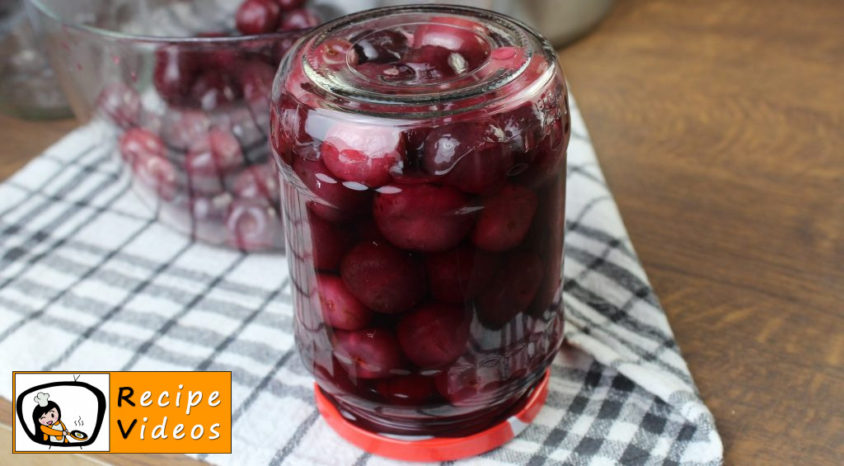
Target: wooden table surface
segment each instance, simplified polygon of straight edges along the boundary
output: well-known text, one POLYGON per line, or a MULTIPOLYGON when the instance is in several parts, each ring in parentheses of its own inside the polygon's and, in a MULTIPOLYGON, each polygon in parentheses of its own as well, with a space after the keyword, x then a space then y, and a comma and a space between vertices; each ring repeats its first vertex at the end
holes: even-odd
MULTIPOLYGON (((664 307, 703 397, 714 414, 724 442, 727 464, 838 464, 844 456, 844 84, 844 1, 830 0, 748 2, 739 0, 619 0, 609 18, 592 34, 562 51, 561 58, 632 239, 664 307)), ((10 175, 31 157, 74 126, 72 122, 28 123, 0 117, 0 179, 10 175)), ((117 460, 144 463, 155 460, 136 456, 117 460)), ((9 407, 0 410, 3 422, 9 421, 9 407)))

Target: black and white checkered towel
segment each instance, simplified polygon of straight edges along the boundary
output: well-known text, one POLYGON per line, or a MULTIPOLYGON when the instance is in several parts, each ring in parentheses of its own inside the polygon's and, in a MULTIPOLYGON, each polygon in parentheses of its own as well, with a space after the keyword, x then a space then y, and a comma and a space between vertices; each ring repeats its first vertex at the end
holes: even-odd
MULTIPOLYGON (((203 459, 218 464, 390 464, 394 462, 366 454, 343 441, 321 420, 313 401, 312 380, 296 356, 292 328, 291 291, 285 258, 268 254, 247 255, 194 243, 158 224, 130 190, 127 175, 119 168, 97 126, 76 130, 0 186, 0 396, 11 398, 11 370, 231 370, 233 374, 233 454, 208 456, 203 459)), ((565 297, 568 343, 553 365, 547 404, 530 427, 507 446, 460 464, 573 464, 582 465, 641 464, 721 464, 722 445, 711 414, 701 400, 658 301, 637 258, 601 172, 577 107, 573 109, 573 136, 569 152, 565 297)))

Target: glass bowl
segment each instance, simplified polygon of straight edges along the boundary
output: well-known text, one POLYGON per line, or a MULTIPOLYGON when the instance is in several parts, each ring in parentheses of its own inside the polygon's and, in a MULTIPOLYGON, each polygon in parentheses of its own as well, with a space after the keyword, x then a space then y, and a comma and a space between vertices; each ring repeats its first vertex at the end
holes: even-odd
MULTIPOLYGON (((277 169, 269 157, 268 136, 269 94, 278 63, 306 28, 318 24, 318 14, 328 19, 334 13, 325 10, 299 9, 294 12, 274 8, 256 18, 255 6, 280 5, 275 0, 27 0, 28 10, 73 111, 81 121, 99 125, 105 130, 104 141, 115 145, 115 156, 131 175, 133 189, 162 222, 198 240, 248 251, 283 249, 277 169), (239 35, 243 30, 254 34, 239 35)), ((303 2, 283 2, 299 8, 303 2)))

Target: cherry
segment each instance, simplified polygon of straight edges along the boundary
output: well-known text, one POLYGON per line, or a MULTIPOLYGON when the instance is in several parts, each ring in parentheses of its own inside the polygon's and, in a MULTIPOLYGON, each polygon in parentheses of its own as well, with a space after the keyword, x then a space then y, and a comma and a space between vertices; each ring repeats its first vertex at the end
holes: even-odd
POLYGON ((179 150, 187 150, 192 146, 196 145, 198 141, 205 141, 208 137, 208 132, 211 126, 211 122, 208 116, 203 112, 196 110, 189 110, 181 112, 165 112, 161 127, 161 133, 163 141, 169 146, 179 150))
POLYGON ((279 30, 286 31, 306 29, 314 27, 320 24, 321 20, 314 12, 306 8, 298 8, 300 9, 289 10, 284 13, 281 22, 279 30))
POLYGON ((354 40, 354 49, 361 64, 369 62, 380 63, 388 63, 400 61, 408 48, 407 39, 405 35, 397 31, 385 29, 368 33, 354 40))
POLYGON ((273 67, 261 61, 255 60, 251 60, 239 65, 238 74, 238 80, 240 81, 243 95, 248 102, 268 102, 270 97, 275 73, 273 67))
POLYGON ((474 122, 461 122, 434 128, 426 138, 423 157, 423 166, 428 173, 435 175, 444 175, 444 180, 449 184, 469 193, 483 193, 491 191, 503 183, 513 165, 513 155, 504 143, 504 132, 491 120, 481 120, 474 122))
POLYGON ((289 11, 297 9, 302 8, 306 2, 306 0, 275 0, 279 5, 282 11, 289 11))
POLYGON ((343 256, 352 246, 350 237, 333 224, 324 220, 319 216, 309 212, 308 215, 311 237, 312 251, 314 266, 317 270, 330 271, 339 269, 340 263, 343 256))
POLYGON ((255 35, 267 33, 274 31, 278 27, 281 16, 281 9, 278 3, 273 0, 246 0, 241 4, 236 13, 235 19, 237 29, 242 33, 246 35, 255 35))
POLYGON ((340 268, 341 275, 350 292, 369 308, 376 311, 389 314, 402 312, 410 309, 421 301, 425 293, 425 278, 423 266, 411 255, 387 244, 372 242, 364 242, 357 245, 343 257, 340 268))
POLYGON ((541 259, 533 252, 514 252, 508 256, 503 264, 484 291, 479 296, 477 300, 477 310, 480 321, 490 329, 499 329, 512 319, 515 315, 528 309, 538 290, 544 274, 544 267, 541 259))
POLYGON ((317 279, 318 294, 323 316, 326 322, 333 327, 344 330, 359 330, 365 328, 371 319, 373 313, 357 300, 346 288, 342 280, 336 276, 324 274, 318 274, 317 279))
POLYGON ((420 81, 438 81, 453 77, 462 72, 464 72, 466 67, 461 56, 445 48, 431 45, 427 45, 419 48, 410 49, 404 57, 404 63, 412 69, 420 81))
POLYGON ((407 160, 409 165, 414 167, 418 166, 421 161, 425 141, 432 128, 425 126, 418 126, 404 130, 404 137, 406 142, 407 160))
POLYGON ((496 272, 499 264, 499 257, 464 245, 452 250, 427 255, 425 261, 428 280, 432 295, 438 300, 445 302, 458 304, 463 303, 475 297, 484 287, 496 272))
POLYGON ((330 369, 318 364, 314 363, 312 369, 316 380, 320 387, 332 396, 339 397, 347 396, 356 392, 357 388, 346 371, 341 363, 332 357, 328 362, 331 367, 330 369))
POLYGON ((502 385, 502 378, 498 369, 495 365, 487 365, 476 356, 466 355, 459 358, 446 370, 436 376, 435 381, 436 386, 441 395, 447 399, 453 405, 461 407, 484 407, 496 400, 497 391, 502 385))
POLYGON ((146 154, 150 156, 142 157, 136 157, 132 165, 135 177, 138 181, 153 191, 162 199, 166 201, 172 201, 176 196, 178 192, 178 176, 175 167, 169 160, 162 156, 155 154, 146 154))
POLYGON ((264 164, 251 166, 246 168, 235 178, 232 191, 235 196, 242 198, 246 198, 265 199, 274 205, 279 202, 280 191, 279 184, 278 171, 274 162, 269 162, 264 164))
POLYGON ((303 158, 296 158, 293 162, 293 170, 305 185, 311 190, 318 201, 314 201, 310 204, 314 213, 329 221, 344 221, 364 211, 368 208, 371 196, 369 192, 354 190, 345 186, 329 172, 321 160, 310 160, 303 158))
POLYGON ((119 141, 119 147, 121 155, 124 161, 131 165, 138 159, 150 157, 165 157, 166 151, 161 139, 155 133, 143 128, 132 128, 123 134, 119 141))
POLYGON ((238 141, 231 132, 218 128, 214 128, 209 131, 207 138, 196 142, 194 146, 190 149, 185 158, 185 167, 190 179, 192 188, 198 192, 212 194, 222 189, 222 178, 242 166, 243 162, 243 155, 238 141))
POLYGON ((311 64, 315 69, 332 68, 336 69, 346 64, 348 55, 353 46, 349 41, 339 38, 331 38, 322 42, 315 51, 309 58, 311 64))
MULTIPOLYGON (((206 69, 214 69, 223 70, 235 67, 239 56, 242 52, 238 45, 214 42, 195 51, 196 56, 201 68, 206 69)), ((225 32, 205 32, 197 35, 197 37, 204 38, 219 38, 234 37, 225 32)))
POLYGON ((189 102, 189 95, 198 70, 196 59, 190 52, 181 49, 175 45, 166 45, 157 49, 155 53, 155 64, 153 74, 153 83, 159 94, 166 102, 172 105, 183 105, 189 102))
POLYGON ((406 405, 421 405, 431 398, 434 394, 436 389, 433 378, 415 374, 389 378, 378 381, 376 388, 377 392, 391 404, 406 405))
POLYGON ((241 89, 237 87, 229 75, 218 71, 213 70, 204 72, 197 77, 191 89, 191 99, 199 105, 204 111, 211 111, 219 107, 233 102, 241 97, 241 89))
POLYGON ((406 315, 399 323, 396 330, 398 339, 404 353, 410 361, 422 368, 438 367, 450 363, 459 357, 464 351, 468 342, 471 319, 471 315, 461 306, 438 303, 432 303, 421 307, 406 315))
POLYGON ((537 208, 538 199, 535 193, 530 189, 516 185, 507 185, 496 194, 486 199, 484 203, 484 207, 477 221, 472 237, 474 244, 483 249, 491 251, 503 251, 513 248, 521 243, 531 226, 532 221, 537 208))
POLYGON ((542 316, 559 297, 559 293, 562 282, 563 240, 565 224, 565 192, 566 184, 564 175, 559 175, 554 181, 550 183, 539 192, 540 203, 534 218, 532 230, 526 242, 534 247, 536 251, 546 262, 546 268, 541 285, 534 300, 528 312, 535 316, 542 316))
POLYGON ((127 129, 137 125, 140 121, 141 115, 141 103, 139 94, 133 88, 121 83, 115 83, 107 87, 101 92, 97 102, 97 108, 101 112, 113 123, 122 128, 127 129))
POLYGON ((225 223, 229 234, 228 243, 233 247, 247 251, 272 249, 282 247, 283 236, 281 223, 275 211, 264 202, 248 199, 237 199, 232 202, 228 212, 225 223))
MULTIPOLYGON (((267 139, 269 123, 267 122, 266 127, 259 127, 260 121, 253 117, 253 113, 248 108, 238 106, 229 108, 225 111, 212 113, 212 126, 232 133, 244 149, 248 149, 245 158, 252 163, 260 163, 267 159, 269 148, 264 145, 267 139)), ((266 108, 269 103, 263 102, 262 106, 266 108)))
POLYGON ((283 93, 271 112, 271 143, 277 154, 290 165, 295 153, 313 142, 305 127, 307 116, 307 108, 294 100, 289 94, 283 93))
POLYGON ((528 155, 533 159, 527 170, 517 176, 517 182, 531 186, 538 186, 556 177, 565 177, 566 147, 569 132, 563 126, 562 119, 555 119, 543 127, 548 134, 539 141, 534 151, 528 155))
POLYGON ((538 112, 535 105, 531 103, 526 103, 513 110, 496 115, 495 119, 504 132, 505 137, 516 156, 517 163, 521 162, 526 165, 521 171, 527 168, 533 161, 532 155, 543 135, 542 130, 541 116, 538 112))
POLYGON ((489 46, 482 37, 487 34, 486 28, 480 24, 464 18, 452 17, 435 17, 416 28, 414 34, 413 47, 417 49, 427 46, 436 46, 444 48, 450 51, 460 53, 468 63, 468 69, 474 69, 482 63, 489 54, 489 46))
POLYGON ((198 196, 194 196, 189 199, 189 210, 191 218, 192 237, 217 244, 225 242, 226 233, 222 225, 225 225, 225 218, 232 200, 231 196, 227 194, 222 194, 214 197, 198 196))
POLYGON ((334 334, 334 353, 336 358, 352 378, 369 379, 386 377, 401 367, 400 349, 395 337, 389 330, 381 328, 353 331, 336 330, 334 334))
POLYGON ((525 50, 519 47, 507 46, 494 49, 490 54, 486 64, 479 71, 480 76, 484 78, 500 72, 515 71, 521 68, 528 59, 525 50))
POLYGON ((370 187, 379 187, 390 181, 390 170, 402 163, 404 152, 404 142, 401 132, 396 128, 385 126, 368 126, 346 123, 337 123, 328 130, 321 147, 321 156, 326 166, 334 175, 343 180, 357 182, 370 187))
POLYGON ((373 212, 375 220, 380 230, 389 241, 399 247, 405 249, 430 252, 447 250, 457 245, 472 227, 472 216, 464 211, 467 206, 467 198, 459 191, 451 187, 425 184, 417 185, 393 186, 382 188, 375 198, 373 212))

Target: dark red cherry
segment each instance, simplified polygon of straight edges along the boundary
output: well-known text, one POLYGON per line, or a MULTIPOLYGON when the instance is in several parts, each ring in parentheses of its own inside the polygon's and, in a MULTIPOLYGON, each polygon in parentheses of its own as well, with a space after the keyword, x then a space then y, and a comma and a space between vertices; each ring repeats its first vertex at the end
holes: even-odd
POLYGON ((157 48, 155 55, 155 64, 153 72, 153 84, 163 100, 172 105, 184 105, 190 102, 189 95, 198 70, 197 60, 193 53, 183 49, 176 45, 167 45, 157 48))
POLYGON ((419 261, 411 255, 387 244, 368 242, 358 244, 343 258, 340 269, 342 277, 350 292, 369 308, 376 311, 389 314, 407 311, 420 302, 426 290, 424 269, 419 261))
POLYGON ((119 143, 119 150, 124 161, 131 165, 138 159, 150 157, 165 157, 166 153, 165 147, 158 135, 144 128, 133 128, 124 133, 121 137, 119 143))
POLYGON ((209 131, 207 139, 198 141, 188 152, 185 158, 185 166, 191 188, 195 192, 203 194, 214 194, 220 192, 224 189, 224 177, 242 166, 244 161, 242 152, 238 140, 228 131, 216 128, 209 131))
POLYGON ((349 250, 352 245, 352 240, 349 233, 344 231, 340 227, 323 219, 319 216, 309 212, 308 215, 308 220, 310 228, 312 251, 314 266, 317 270, 326 271, 338 270, 343 256, 349 250))
POLYGON ((238 78, 241 84, 242 89, 242 93, 246 100, 250 102, 268 102, 270 98, 275 72, 274 68, 262 61, 252 60, 241 64, 238 70, 238 78))
POLYGON ((441 395, 453 405, 463 407, 480 407, 488 406, 491 402, 496 401, 497 391, 502 385, 503 380, 497 367, 484 364, 483 360, 479 360, 476 356, 466 355, 457 360, 446 370, 435 377, 436 386, 441 395))
POLYGON ((288 93, 283 93, 271 110, 271 145, 278 155, 289 164, 291 164, 295 153, 312 144, 312 138, 307 132, 305 126, 307 118, 307 110, 305 106, 298 103, 288 93))
POLYGON ((406 36, 398 31, 385 29, 368 33, 363 36, 354 40, 354 49, 361 64, 369 62, 380 63, 388 63, 400 61, 407 50, 408 46, 406 36))
POLYGON ((317 278, 317 285, 320 305, 325 322, 333 327, 343 330, 359 330, 365 328, 371 319, 373 313, 368 309, 349 292, 341 279, 335 275, 319 274, 317 278))
POLYGON ((228 74, 215 70, 204 72, 197 77, 191 90, 191 100, 195 102, 205 111, 211 111, 233 102, 241 97, 241 90, 231 78, 228 74))
POLYGON ((480 248, 490 251, 504 251, 519 245, 524 239, 530 227, 537 208, 538 200, 537 195, 530 189, 520 186, 511 184, 506 186, 494 195, 484 200, 484 206, 477 221, 472 236, 473 243, 480 248))
POLYGON ((316 49, 313 54, 309 56, 310 63, 315 69, 332 68, 338 68, 346 64, 348 55, 353 46, 349 41, 339 38, 331 38, 322 42, 316 49))
POLYGON ((386 377, 401 368, 400 350, 395 337, 389 330, 381 328, 352 331, 337 330, 334 335, 334 353, 336 358, 344 367, 352 379, 369 379, 386 377))
POLYGON ((422 368, 429 368, 441 366, 450 363, 459 357, 465 350, 468 342, 471 319, 471 314, 462 306, 439 303, 431 303, 420 307, 403 317, 396 329, 398 339, 404 353, 410 361, 422 368))
POLYGON ((187 110, 182 112, 172 111, 165 112, 161 127, 161 132, 162 138, 165 144, 175 149, 186 151, 192 146, 194 146, 200 141, 206 141, 208 137, 208 132, 211 126, 211 121, 205 113, 197 110, 187 110))
POLYGON ((497 73, 501 73, 511 71, 515 71, 521 68, 528 59, 523 48, 508 46, 497 48, 491 51, 487 62, 479 72, 482 77, 487 77, 497 73))
POLYGON ((346 186, 327 169, 321 160, 311 160, 303 158, 295 158, 293 162, 293 169, 305 185, 311 190, 318 200, 310 204, 313 211, 324 219, 331 221, 343 221, 355 216, 369 208, 371 195, 368 191, 352 189, 346 186))
POLYGON ((133 88, 121 83, 115 83, 107 87, 101 92, 97 102, 97 109, 104 114, 109 121, 122 128, 127 129, 139 124, 141 117, 141 103, 139 94, 133 88))
POLYGON ((382 188, 375 197, 373 215, 380 230, 389 241, 400 248, 413 250, 430 252, 447 250, 457 245, 471 228, 473 219, 467 208, 467 198, 459 191, 451 187, 422 184, 416 185, 393 185, 382 188))
POLYGON ((517 171, 521 172, 528 169, 533 160, 534 151, 539 144, 540 139, 544 136, 541 118, 534 104, 526 103, 513 110, 498 114, 495 118, 499 126, 504 132, 506 140, 512 149, 516 159, 516 164, 523 164, 523 167, 516 167, 510 172, 517 171))
POLYGON ((235 199, 229 209, 226 220, 226 227, 229 233, 228 242, 232 247, 247 251, 253 251, 280 248, 283 244, 283 232, 281 223, 274 209, 265 202, 249 199, 235 199))
POLYGON ((401 405, 422 405, 433 396, 436 390, 433 378, 415 374, 412 375, 393 377, 381 380, 376 384, 376 391, 390 403, 401 405))
POLYGON ((444 48, 450 51, 459 53, 464 57, 470 70, 480 65, 490 53, 488 44, 482 37, 488 33, 483 25, 464 18, 452 17, 435 17, 416 28, 414 34, 413 47, 417 49, 427 46, 435 46, 444 48))
POLYGON ((178 176, 175 167, 167 158, 157 155, 152 155, 145 157, 136 157, 132 165, 136 180, 149 189, 156 193, 160 198, 166 201, 172 201, 178 193, 178 176))
MULTIPOLYGON (((331 395, 337 397, 341 397, 356 393, 357 387, 348 374, 341 363, 332 357, 328 361, 328 368, 316 363, 312 366, 315 379, 321 388, 331 395)), ((317 348, 312 348, 312 352, 316 352, 317 348)))
POLYGON ((337 123, 328 130, 321 147, 322 159, 328 169, 337 177, 343 180, 357 182, 369 187, 378 187, 390 182, 390 171, 402 163, 404 155, 404 140, 399 129, 387 126, 370 126, 347 123, 337 123))
POLYGON ((274 0, 246 0, 240 6, 237 11, 235 16, 236 26, 239 31, 246 35, 257 35, 271 32, 277 29, 281 18, 281 9, 278 3, 274 0))
POLYGON ((289 11, 301 8, 306 4, 306 0, 275 0, 279 5, 282 11, 289 11))
MULTIPOLYGON (((201 69, 212 69, 225 70, 235 66, 241 51, 239 45, 216 42, 203 46, 199 44, 194 52, 201 69)), ((204 38, 218 38, 235 37, 225 32, 205 32, 197 35, 197 37, 204 38)))
POLYGON ((189 210, 191 218, 190 224, 192 236, 198 239, 216 244, 220 244, 224 243, 227 235, 224 227, 226 215, 232 202, 232 197, 226 193, 212 197, 200 196, 194 196, 189 199, 189 210))
POLYGON ((429 286, 432 294, 436 299, 445 302, 458 304, 463 303, 475 297, 486 285, 498 269, 499 259, 497 255, 492 254, 466 246, 461 246, 452 250, 427 255, 425 260, 429 286))
POLYGON ((517 314, 528 309, 538 290, 545 272, 542 260, 533 252, 514 252, 508 256, 496 274, 482 293, 477 297, 477 310, 480 321, 486 326, 493 329, 501 328, 517 314))
POLYGON ((503 131, 491 120, 481 120, 474 122, 461 122, 434 128, 428 135, 425 141, 423 165, 428 174, 443 176, 447 183, 469 193, 483 193, 493 191, 503 183, 513 165, 512 153, 506 145, 503 131))
POLYGON ((453 77, 465 70, 466 66, 461 60, 464 60, 459 55, 448 49, 431 45, 427 45, 422 47, 411 49, 405 54, 403 62, 408 66, 413 69, 418 80, 423 81, 439 81, 453 77))
POLYGON ((280 193, 278 171, 274 162, 269 162, 264 164, 250 166, 244 169, 235 179, 232 191, 235 196, 242 198, 252 198, 268 200, 271 204, 276 204, 279 200, 280 193))
POLYGON ((286 31, 306 29, 314 27, 320 24, 321 20, 312 10, 305 8, 296 9, 287 11, 283 14, 279 30, 286 31))

